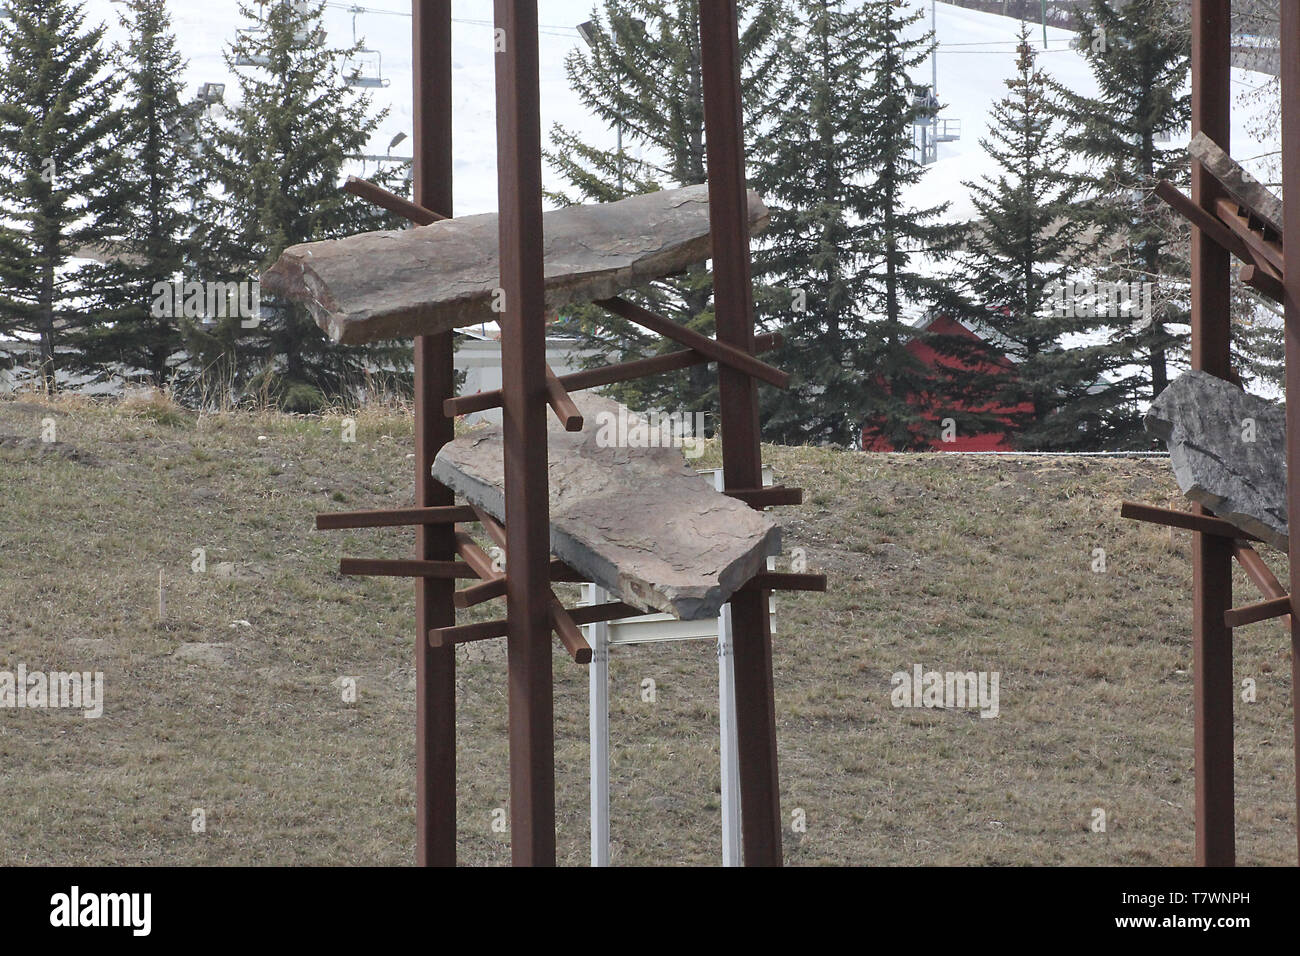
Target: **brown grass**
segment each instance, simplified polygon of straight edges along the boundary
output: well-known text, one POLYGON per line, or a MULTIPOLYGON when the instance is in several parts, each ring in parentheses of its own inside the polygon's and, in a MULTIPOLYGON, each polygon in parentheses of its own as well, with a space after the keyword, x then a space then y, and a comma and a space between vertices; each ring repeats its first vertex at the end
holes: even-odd
MULTIPOLYGON (((338 556, 406 556, 410 531, 314 532, 315 512, 411 503, 411 421, 387 409, 360 412, 356 444, 340 442, 340 419, 250 414, 184 415, 156 398, 114 408, 81 401, 0 401, 0 669, 103 670, 107 687, 104 717, 93 721, 65 711, 0 710, 0 747, 7 812, 0 817, 0 863, 403 864, 413 860, 413 589, 407 581, 340 578, 338 556), (358 703, 343 704, 337 681, 357 677, 358 703), (55 420, 58 444, 40 442, 41 419, 55 420), (192 549, 206 548, 207 573, 191 573, 192 549), (207 832, 191 833, 193 809, 206 810, 207 832), (166 585, 166 615, 157 617, 159 569, 166 585)), ((1138 864, 1191 862, 1193 801, 1188 536, 1117 518, 1122 497, 1164 504, 1175 494, 1165 461, 871 455, 773 446, 764 450, 780 482, 806 488, 805 506, 778 510, 788 536, 832 582, 828 595, 780 595, 774 652, 783 813, 806 812, 807 833, 785 832, 788 864, 1138 864), (919 663, 928 669, 1000 671, 1001 717, 890 706, 890 674, 919 663), (1107 832, 1089 831, 1093 808, 1108 812, 1107 832), (1107 572, 1091 571, 1094 548, 1106 549, 1107 572)), ((617 864, 713 864, 719 860, 716 659, 704 643, 618 649, 611 662, 613 858, 617 864), (656 680, 657 703, 640 702, 642 678, 656 680)), ((1238 631, 1236 676, 1258 681, 1258 703, 1237 705, 1238 856, 1242 863, 1292 863, 1295 847, 1288 640, 1271 621, 1238 631)), ((500 640, 458 649, 460 860, 468 864, 508 863, 508 835, 491 831, 492 810, 507 806, 504 651, 500 640)), ((586 672, 556 648, 555 679, 558 840, 562 863, 587 861, 586 672)), ((500 615, 499 601, 462 620, 500 615)), ((1239 599, 1256 599, 1244 578, 1239 599)))

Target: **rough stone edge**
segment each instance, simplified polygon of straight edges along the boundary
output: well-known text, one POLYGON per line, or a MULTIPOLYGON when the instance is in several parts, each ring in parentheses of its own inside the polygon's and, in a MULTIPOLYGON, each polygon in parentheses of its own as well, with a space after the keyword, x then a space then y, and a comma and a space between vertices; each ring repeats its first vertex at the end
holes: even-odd
MULTIPOLYGON (((767 570, 767 558, 781 553, 782 528, 776 524, 765 534, 760 546, 730 564, 719 573, 719 583, 707 589, 703 594, 687 593, 674 589, 669 596, 670 606, 665 607, 649 602, 613 564, 577 539, 561 532, 552 524, 550 530, 550 544, 553 554, 625 602, 650 613, 667 613, 680 620, 698 620, 716 616, 734 593, 758 573, 767 570), (602 573, 592 573, 598 567, 602 573)), ((454 468, 439 456, 435 458, 432 473, 433 478, 504 523, 505 519, 504 495, 495 485, 478 480, 454 468)))

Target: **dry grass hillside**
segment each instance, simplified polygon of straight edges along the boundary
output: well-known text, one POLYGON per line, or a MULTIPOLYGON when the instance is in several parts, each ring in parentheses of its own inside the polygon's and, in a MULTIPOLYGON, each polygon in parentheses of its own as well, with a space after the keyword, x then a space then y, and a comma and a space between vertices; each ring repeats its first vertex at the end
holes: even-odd
MULTIPOLYGON (((0 864, 404 864, 413 860, 413 586, 402 580, 340 578, 338 556, 407 556, 409 530, 315 533, 315 512, 411 504, 411 420, 397 411, 362 412, 354 444, 340 441, 340 418, 237 414, 197 417, 159 403, 0 401, 0 669, 103 671, 107 690, 101 719, 61 710, 0 710, 0 751, 6 811, 0 818, 0 864), (342 702, 342 677, 357 679, 357 703, 342 702), (192 572, 193 549, 206 549, 206 572, 192 572), (203 809, 207 831, 193 833, 192 811, 203 809), (47 418, 57 441, 41 441, 47 418), (157 609, 161 570, 166 610, 157 609)), ((788 864, 1186 864, 1193 858, 1189 536, 1118 518, 1121 498, 1167 503, 1175 492, 1165 461, 874 455, 776 446, 764 449, 779 482, 806 488, 805 506, 777 510, 788 537, 831 582, 829 594, 780 594, 774 651, 783 813, 805 812, 807 831, 785 833, 788 864), (927 670, 999 672, 1001 713, 993 720, 968 710, 893 708, 890 676, 919 664, 927 670), (1090 830, 1095 808, 1107 812, 1106 832, 1090 830), (1105 549, 1105 571, 1093 571, 1096 548, 1105 549)), ((708 644, 620 648, 611 661, 613 856, 615 864, 710 864, 719 861, 716 660, 708 644), (657 701, 642 703, 640 681, 655 679, 657 701)), ((1236 676, 1257 681, 1258 701, 1237 704, 1239 861, 1289 864, 1295 852, 1288 640, 1275 620, 1238 631, 1236 676)), ((504 646, 497 640, 458 649, 460 860, 468 865, 508 863, 508 835, 492 832, 493 810, 507 806, 504 646)), ((586 673, 557 647, 555 697, 560 861, 587 862, 586 673)))

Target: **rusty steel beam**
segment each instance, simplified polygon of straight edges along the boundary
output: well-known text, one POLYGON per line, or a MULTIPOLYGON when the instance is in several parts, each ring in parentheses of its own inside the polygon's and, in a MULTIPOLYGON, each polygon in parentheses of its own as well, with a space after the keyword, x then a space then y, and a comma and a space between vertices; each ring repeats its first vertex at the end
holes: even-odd
POLYGON ((1123 518, 1168 526, 1231 539, 1242 539, 1250 541, 1260 541, 1258 537, 1240 529, 1226 521, 1203 513, 1186 512, 1174 509, 1148 505, 1130 501, 1122 501, 1120 515, 1123 518))
POLYGON ((478 506, 470 506, 475 515, 475 520, 481 525, 497 546, 503 549, 507 546, 508 536, 503 525, 487 512, 478 506))
POLYGON ((326 513, 316 515, 315 526, 317 530, 334 530, 402 526, 441 525, 474 520, 472 509, 467 506, 444 506, 403 509, 389 509, 326 513))
POLYGON ((1166 180, 1161 180, 1154 189, 1156 195, 1200 230, 1205 233, 1221 247, 1246 263, 1254 263, 1254 258, 1241 238, 1213 213, 1206 210, 1180 191, 1174 184, 1166 180))
POLYGON ((512 862, 516 865, 555 865, 554 753, 549 562, 549 538, 545 358, 545 329, 538 31, 537 0, 494 0, 494 21, 499 39, 495 54, 500 268, 504 307, 500 316, 503 394, 503 439, 506 520, 511 570, 507 578, 509 740, 512 862))
MULTIPOLYGON (((1256 585, 1265 598, 1272 599, 1282 597, 1287 593, 1271 570, 1253 547, 1244 541, 1236 541, 1233 546, 1233 555, 1237 562, 1256 585)), ((1289 629, 1292 624, 1288 615, 1283 618, 1284 625, 1289 629)))
POLYGON ((1231 629, 1262 621, 1290 615, 1292 609, 1289 594, 1283 596, 1230 609, 1225 614, 1225 625, 1231 629))
MULTIPOLYGON (((701 3, 699 17, 702 74, 712 245, 717 342, 754 355, 754 317, 744 152, 737 9, 736 0, 701 3)), ((742 829, 743 863, 749 866, 780 866, 782 849, 771 638, 767 593, 759 589, 737 594, 731 602, 742 829)), ((759 489, 762 483, 756 378, 720 362, 718 367, 725 489, 759 489)))
POLYGON ((1284 294, 1283 286, 1280 280, 1270 271, 1253 264, 1241 266, 1238 275, 1241 282, 1253 288, 1261 294, 1275 302, 1282 303, 1284 294))
POLYGON ((827 578, 823 574, 764 571, 756 574, 739 589, 737 593, 752 590, 769 590, 825 592, 827 587, 827 578))
POLYGON ((707 355, 714 361, 784 389, 789 385, 790 375, 757 359, 750 353, 704 335, 620 297, 595 301, 597 305, 612 313, 685 346, 707 355))
MULTIPOLYGON (((1289 515, 1300 514, 1300 465, 1295 452, 1300 445, 1300 200, 1300 98, 1300 4, 1285 1, 1280 7, 1283 190, 1290 198, 1283 209, 1284 289, 1287 412, 1286 419, 1288 459, 1287 496, 1289 515)), ((1293 745, 1296 772, 1300 775, 1300 707, 1296 707, 1300 684, 1300 615, 1291 615, 1292 665, 1293 745)), ((1291 594, 1300 592, 1300 534, 1289 538, 1289 581, 1291 594)), ((1296 777, 1297 856, 1300 860, 1300 776, 1296 777)))
MULTIPOLYGON (((505 595, 506 591, 505 577, 485 581, 458 590, 455 594, 455 602, 458 609, 468 608, 505 595)), ((586 578, 557 559, 550 561, 550 581, 555 582, 585 582, 586 578)))
POLYGON ((1238 237, 1251 253, 1254 264, 1259 264, 1261 260, 1273 268, 1280 276, 1284 267, 1283 249, 1275 242, 1269 240, 1251 227, 1249 217, 1240 212, 1240 207, 1236 200, 1220 197, 1214 202, 1214 208, 1220 220, 1238 237))
POLYGON ((346 192, 364 199, 374 205, 401 216, 418 225, 428 225, 449 217, 445 216, 380 187, 369 181, 357 177, 349 176, 341 189, 346 192))
POLYGON ((577 625, 557 597, 552 593, 550 601, 550 610, 552 626, 557 636, 574 661, 579 664, 589 664, 592 659, 592 649, 583 636, 577 625))
MULTIPOLYGON (((708 363, 715 361, 705 354, 692 349, 688 349, 622 363, 617 363, 558 376, 560 382, 569 393, 708 363)), ((444 414, 450 417, 501 407, 502 401, 502 390, 490 390, 470 395, 454 397, 444 401, 444 414)), ((779 333, 768 333, 755 338, 756 354, 778 348, 782 340, 779 333)))
POLYGON ((800 505, 803 500, 803 490, 799 488, 791 488, 784 486, 768 486, 768 487, 744 489, 729 489, 723 493, 728 496, 744 502, 756 509, 773 506, 800 505))
POLYGON ((545 369, 547 401, 563 428, 569 432, 581 432, 584 426, 583 416, 562 383, 548 364, 545 369))
MULTIPOLYGON (((1224 618, 1232 603, 1232 540, 1217 535, 1197 534, 1193 543, 1193 640, 1196 864, 1204 866, 1229 866, 1235 864, 1232 633, 1224 618)), ((1203 132, 1227 153, 1230 146, 1230 0, 1192 0, 1192 134, 1203 132)), ((1191 297, 1191 367, 1228 379, 1230 375, 1230 265, 1228 252, 1197 229, 1191 235, 1192 284, 1191 297)), ((1191 200, 1213 216, 1216 202, 1224 193, 1221 186, 1200 162, 1191 163, 1191 200)))
MULTIPOLYGON (((592 650, 552 589, 549 604, 552 627, 561 642, 576 663, 589 664, 592 657, 592 650)), ((484 510, 475 506, 476 518, 489 535, 499 547, 506 548, 508 541, 508 534, 504 526, 484 510)))
MULTIPOLYGON (((507 636, 509 627, 508 620, 496 620, 436 629, 429 633, 427 641, 436 646, 451 646, 455 644, 474 642, 507 636)), ((610 602, 590 606, 564 609, 570 620, 577 626, 645 615, 647 611, 619 602, 610 602)))
MULTIPOLYGON (((1280 274, 1264 251, 1255 249, 1254 245, 1246 242, 1219 217, 1212 215, 1181 192, 1170 182, 1162 180, 1155 188, 1155 193, 1217 244, 1244 263, 1239 272, 1239 279, 1270 299, 1281 303, 1282 293, 1280 274)), ((1266 241, 1261 237, 1254 236, 1263 245, 1266 241)))
POLYGON ((450 648, 457 644, 468 643, 507 636, 508 622, 503 620, 458 625, 454 625, 431 629, 427 635, 427 642, 431 647, 442 648, 450 648))
POLYGON ((451 560, 423 559, 372 559, 344 558, 340 561, 340 574, 347 576, 365 576, 408 577, 444 581, 450 583, 456 579, 477 577, 476 573, 465 564, 451 560))
POLYGON ((465 609, 504 596, 506 592, 506 584, 505 577, 483 581, 456 591, 454 597, 456 609, 465 609))
POLYGON ((466 533, 457 530, 455 534, 455 543, 456 549, 465 562, 482 581, 493 581, 505 577, 504 574, 495 570, 492 558, 466 533))
MULTIPOLYGON (((425 638, 430 629, 455 624, 454 583, 426 578, 416 581, 416 852, 418 865, 455 866, 456 857, 455 649, 431 647, 425 638)), ((449 216, 453 214, 451 0, 413 0, 413 204, 449 216)), ((419 507, 452 507, 454 494, 431 478, 432 460, 441 446, 454 438, 454 423, 439 414, 443 400, 455 394, 454 345, 451 332, 414 339, 415 473, 415 504, 419 507)), ((416 528, 415 553, 420 560, 451 560, 454 556, 451 524, 416 528)))

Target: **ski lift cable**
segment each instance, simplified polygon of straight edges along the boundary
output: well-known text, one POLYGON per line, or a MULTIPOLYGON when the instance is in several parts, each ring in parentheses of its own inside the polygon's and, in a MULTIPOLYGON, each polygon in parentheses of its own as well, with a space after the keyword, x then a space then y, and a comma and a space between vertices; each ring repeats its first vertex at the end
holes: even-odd
MULTIPOLYGON (((343 10, 354 13, 372 13, 410 18, 412 14, 407 11, 367 7, 356 4, 328 1, 323 5, 330 8, 343 10)), ((551 35, 571 36, 577 34, 577 28, 550 24, 539 24, 539 31, 551 35)), ((494 21, 488 20, 452 17, 452 22, 462 24, 484 26, 495 26, 494 21)))

